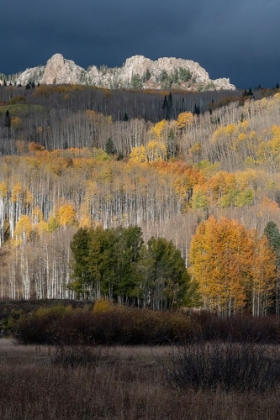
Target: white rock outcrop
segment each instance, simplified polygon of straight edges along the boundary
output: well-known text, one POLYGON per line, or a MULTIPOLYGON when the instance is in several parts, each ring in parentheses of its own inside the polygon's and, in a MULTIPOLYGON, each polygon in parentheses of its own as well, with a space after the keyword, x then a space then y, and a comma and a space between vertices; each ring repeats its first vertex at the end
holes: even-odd
POLYGON ((81 67, 77 66, 74 61, 70 60, 66 60, 61 54, 56 54, 50 58, 47 62, 42 79, 41 79, 40 83, 45 84, 77 84, 81 83, 81 75, 86 71, 81 67))
POLYGON ((27 69, 17 77, 16 81, 17 85, 22 84, 20 85, 24 86, 30 82, 32 81, 36 84, 38 84, 41 80, 44 73, 45 67, 46 66, 40 66, 36 67, 27 69))
POLYGON ((118 68, 109 68, 103 65, 99 68, 95 66, 91 66, 87 71, 80 66, 76 65, 74 61, 65 59, 61 54, 56 54, 50 58, 45 66, 39 66, 25 71, 18 76, 14 81, 18 84, 25 85, 32 81, 36 84, 86 84, 109 88, 132 88, 134 87, 146 89, 170 89, 174 88, 188 90, 236 90, 235 86, 231 84, 228 78, 222 78, 215 80, 210 80, 208 72, 196 62, 172 57, 170 58, 166 57, 153 61, 141 55, 134 56, 127 59, 122 67, 118 68), (183 72, 189 74, 189 78, 181 78, 183 72))

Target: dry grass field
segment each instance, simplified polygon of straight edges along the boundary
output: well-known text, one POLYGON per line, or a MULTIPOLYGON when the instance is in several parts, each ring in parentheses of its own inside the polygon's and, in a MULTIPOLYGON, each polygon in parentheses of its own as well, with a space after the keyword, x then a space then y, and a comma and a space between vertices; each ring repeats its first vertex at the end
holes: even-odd
POLYGON ((219 387, 214 390, 195 390, 191 387, 177 387, 176 383, 168 378, 168 368, 172 369, 172 361, 175 355, 173 347, 128 347, 88 347, 76 346, 55 348, 46 346, 20 345, 9 339, 2 339, 0 341, 0 420, 58 420, 115 419, 132 420, 136 419, 155 420, 191 419, 200 420, 212 419, 259 420, 280 418, 280 386, 268 392, 251 392, 223 391, 219 387))

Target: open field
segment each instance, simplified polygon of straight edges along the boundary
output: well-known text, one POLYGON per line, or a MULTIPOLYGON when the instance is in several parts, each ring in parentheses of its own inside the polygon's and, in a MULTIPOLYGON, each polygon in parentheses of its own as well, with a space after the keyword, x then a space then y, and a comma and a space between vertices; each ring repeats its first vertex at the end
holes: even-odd
POLYGON ((55 419, 194 419, 276 419, 280 414, 280 388, 259 394, 252 392, 227 392, 219 390, 194 392, 191 388, 178 390, 173 383, 167 380, 167 366, 171 366, 172 354, 172 347, 99 347, 90 349, 85 347, 72 346, 65 350, 57 349, 46 346, 24 346, 15 344, 10 339, 0 339, 0 418, 4 420, 55 419), (74 351, 76 363, 71 365, 71 355, 74 351))

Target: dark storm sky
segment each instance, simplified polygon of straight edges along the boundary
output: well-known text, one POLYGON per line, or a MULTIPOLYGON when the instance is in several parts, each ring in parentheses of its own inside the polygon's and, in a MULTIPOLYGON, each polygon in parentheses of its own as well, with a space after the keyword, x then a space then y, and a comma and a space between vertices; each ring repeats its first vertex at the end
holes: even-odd
POLYGON ((280 23, 280 0, 172 0, 167 1, 159 0, 44 0, 2 0, 0 14, 0 72, 10 74, 45 63, 54 53, 61 53, 65 58, 74 60, 77 64, 85 68, 92 64, 99 65, 105 64, 110 67, 119 66, 130 56, 140 54, 154 60, 160 57, 174 57, 194 60, 207 70, 211 78, 229 77, 232 83, 241 88, 255 87, 260 84, 265 87, 271 87, 280 82, 280 23))

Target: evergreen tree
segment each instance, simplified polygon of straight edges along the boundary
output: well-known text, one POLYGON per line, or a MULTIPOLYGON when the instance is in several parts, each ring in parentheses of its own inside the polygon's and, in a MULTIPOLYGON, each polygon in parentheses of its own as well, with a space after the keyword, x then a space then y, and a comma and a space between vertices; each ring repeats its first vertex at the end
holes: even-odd
POLYGON ((124 159, 124 155, 120 150, 117 155, 117 161, 120 161, 124 159))
POLYGON ((114 145, 113 141, 110 136, 107 141, 105 146, 105 150, 108 155, 112 155, 115 154, 116 151, 114 145))
POLYGON ((164 238, 156 238, 152 237, 147 244, 147 253, 151 261, 150 266, 150 282, 151 288, 150 292, 151 296, 151 304, 154 309, 167 309, 186 302, 189 283, 189 277, 186 270, 185 263, 179 251, 170 240, 169 242, 164 238))
POLYGON ((173 100, 171 92, 170 91, 167 101, 167 110, 166 119, 169 120, 173 118, 173 100))
POLYGON ((172 130, 171 128, 168 135, 167 150, 167 157, 168 159, 173 158, 176 156, 176 140, 174 132, 173 128, 172 130))
MULTIPOLYGON (((266 225, 265 230, 264 228, 264 233, 267 237, 269 241, 269 243, 273 248, 276 253, 280 253, 280 233, 278 228, 275 222, 271 221, 269 221, 266 225)), ((280 269, 280 264, 279 267, 280 269)))
POLYGON ((151 73, 149 69, 147 69, 142 78, 143 83, 148 82, 146 81, 150 80, 151 76, 151 73))
POLYGON ((200 114, 200 107, 199 106, 195 104, 193 114, 199 116, 200 114))
POLYGON ((11 126, 11 117, 9 111, 10 110, 7 110, 5 116, 4 122, 4 126, 8 128, 9 130, 11 126))
POLYGON ((280 233, 278 227, 275 222, 271 221, 269 221, 266 225, 265 230, 264 228, 264 233, 268 239, 270 245, 273 249, 276 256, 276 274, 277 278, 275 292, 274 301, 275 299, 275 309, 276 315, 280 316, 280 233))
POLYGON ((115 295, 120 302, 121 303, 126 303, 131 299, 139 297, 139 281, 140 281, 137 264, 140 258, 143 243, 142 232, 141 228, 137 226, 130 226, 127 228, 119 227, 114 230, 117 236, 117 240, 115 249, 115 253, 117 256, 117 266, 115 283, 115 295))
POLYGON ((115 294, 115 284, 117 272, 117 262, 116 247, 117 237, 114 229, 104 229, 99 227, 91 231, 91 236, 89 256, 89 268, 92 275, 93 282, 94 296, 99 298, 103 295, 113 301, 115 294))
POLYGON ((88 267, 89 257, 89 253, 90 233, 88 229, 80 228, 74 236, 72 241, 70 245, 71 250, 73 259, 72 259, 70 268, 71 268, 73 281, 70 286, 70 289, 75 290, 78 296, 84 298, 90 294, 91 284, 92 277, 88 267))
POLYGON ((189 279, 184 262, 179 250, 172 243, 163 238, 150 238, 146 248, 143 244, 142 229, 137 226, 130 226, 126 228, 121 227, 106 229, 99 227, 95 229, 81 229, 75 234, 71 243, 71 250, 73 259, 71 265, 73 282, 68 286, 76 292, 79 297, 86 297, 99 298, 103 296, 123 304, 134 304, 146 306, 150 303, 153 309, 165 309, 184 304, 188 295, 189 279))
POLYGON ((142 89, 143 87, 143 83, 141 78, 138 73, 134 74, 133 73, 130 84, 133 90, 134 89, 142 89))
POLYGON ((167 98, 166 95, 164 98, 163 107, 162 107, 165 112, 165 119, 168 120, 172 119, 173 117, 174 112, 173 107, 173 101, 171 91, 167 98))
POLYGON ((167 98, 165 94, 162 108, 164 112, 164 116, 166 120, 167 110, 167 98))

